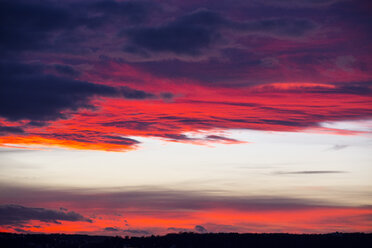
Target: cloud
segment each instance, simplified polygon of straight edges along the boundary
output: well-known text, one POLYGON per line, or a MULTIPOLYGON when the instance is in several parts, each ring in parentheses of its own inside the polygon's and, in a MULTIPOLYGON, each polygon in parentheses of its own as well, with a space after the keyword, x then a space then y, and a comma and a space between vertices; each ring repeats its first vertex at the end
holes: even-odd
POLYGON ((157 52, 172 52, 178 54, 199 55, 201 49, 209 47, 214 41, 218 39, 219 35, 217 32, 216 27, 223 19, 218 14, 207 11, 200 11, 182 17, 174 21, 158 27, 152 27, 136 28, 130 29, 125 32, 130 41, 130 46, 157 52))
POLYGON ((296 19, 284 18, 268 19, 245 22, 237 22, 223 17, 220 13, 205 9, 200 9, 182 16, 174 20, 155 27, 134 27, 123 32, 123 35, 129 38, 129 42, 124 49, 126 52, 135 53, 148 56, 146 51, 157 52, 170 52, 175 54, 196 56, 200 55, 203 49, 211 48, 215 44, 227 36, 223 31, 231 31, 240 34, 246 34, 257 33, 267 35, 277 35, 287 37, 299 37, 314 29, 317 26, 312 22, 305 19, 296 19))
POLYGON ((88 4, 88 8, 93 12, 101 14, 101 21, 102 19, 106 22, 115 18, 119 18, 122 22, 123 19, 129 21, 130 24, 136 23, 140 23, 144 22, 147 18, 149 14, 151 9, 157 9, 159 6, 152 2, 140 1, 121 1, 108 0, 104 1, 98 1, 88 4))
POLYGON ((55 66, 54 64, 55 69, 59 74, 67 76, 76 77, 80 75, 80 72, 76 70, 72 67, 67 65, 56 64, 55 66))
POLYGON ((154 98, 155 95, 140 90, 136 90, 126 86, 118 87, 114 87, 50 75, 42 73, 42 67, 39 65, 32 65, 12 63, 0 63, 0 115, 12 121, 22 120, 43 121, 53 120, 66 117, 65 110, 75 111, 81 108, 85 108, 94 109, 95 107, 90 103, 90 99, 95 96, 112 97, 119 97, 136 100, 154 98))
POLYGON ((236 143, 236 144, 240 143, 244 143, 244 142, 234 139, 221 136, 217 135, 209 135, 205 137, 206 140, 210 140, 212 141, 225 143, 232 144, 236 143))
MULTIPOLYGON (((101 28, 108 24, 121 26, 130 23, 140 23, 147 19, 148 14, 157 6, 155 3, 140 1, 127 1, 123 2, 108 0, 110 1, 74 1, 56 2, 51 0, 43 1, 9 0, 2 0, 0 3, 0 22, 8 24, 0 27, 0 50, 6 54, 10 54, 30 50, 38 51, 51 49, 62 50, 67 48, 71 48, 78 43, 87 42, 81 37, 77 40, 74 33, 78 28, 83 27, 88 30, 94 30, 101 28), (63 40, 63 44, 58 42, 63 40)), ((83 51, 84 47, 78 47, 78 51, 83 51)))
POLYGON ((117 136, 111 136, 107 135, 102 137, 102 138, 106 138, 104 140, 104 142, 112 144, 127 145, 132 145, 140 143, 139 141, 129 138, 117 136))
POLYGON ((207 228, 206 230, 203 226, 199 225, 196 225, 194 228, 195 231, 199 233, 207 233, 207 228))
MULTIPOLYGON (((183 134, 173 133, 166 133, 162 134, 154 134, 154 136, 165 138, 171 141, 182 142, 189 142, 200 143, 200 144, 213 142, 217 143, 232 144, 236 144, 245 143, 244 141, 240 141, 235 139, 229 138, 223 136, 215 135, 209 135, 202 137, 191 137, 187 135, 183 134)), ((195 123, 193 124, 201 124, 204 123, 199 121, 195 120, 194 119, 195 123)), ((193 119, 189 119, 190 122, 193 119)))
POLYGON ((283 172, 277 172, 274 174, 333 174, 346 173, 346 171, 329 171, 325 170, 323 171, 299 171, 283 172))
POLYGON ((125 98, 130 99, 139 99, 137 100, 144 99, 155 98, 155 95, 144 91, 133 89, 129 87, 125 86, 122 86, 117 89, 119 94, 125 98))
POLYGON ((21 228, 14 228, 14 231, 21 233, 28 233, 30 232, 26 230, 21 228))
POLYGON ((115 232, 119 231, 119 229, 112 227, 107 227, 103 229, 105 230, 103 231, 115 232))
POLYGON ((92 220, 81 215, 81 214, 71 211, 69 212, 53 210, 42 208, 25 207, 20 205, 0 205, 0 225, 7 225, 18 226, 26 223, 32 220, 37 220, 42 222, 60 224, 62 223, 59 221, 82 221, 92 223, 92 220))
POLYGON ((127 229, 125 230, 121 230, 125 233, 136 235, 149 235, 152 233, 150 232, 145 230, 135 229, 127 229))
POLYGON ((0 126, 0 137, 1 135, 14 134, 23 134, 24 132, 24 131, 21 127, 5 126, 0 126))
POLYGON ((273 35, 277 35, 287 37, 299 37, 304 35, 315 28, 317 26, 312 22, 306 19, 301 19, 279 18, 271 19, 255 21, 249 23, 245 23, 242 28, 244 30, 248 32, 255 32, 263 34, 273 35))
POLYGON ((209 1, 201 3, 175 3, 175 8, 163 3, 151 3, 144 1, 83 1, 48 1, 5 0, 0 3, 0 21, 5 24, 0 29, 0 51, 7 54, 0 60, 0 108, 2 144, 58 145, 70 148, 116 150, 115 144, 138 144, 137 140, 129 140, 125 136, 161 137, 169 141, 202 144, 215 142, 234 144, 240 141, 217 135, 194 137, 190 132, 238 129, 281 131, 301 131, 307 128, 318 128, 320 123, 327 121, 365 119, 371 116, 369 105, 372 90, 367 60, 362 48, 367 45, 364 34, 368 34, 366 26, 367 15, 349 2, 325 9, 318 16, 304 6, 327 6, 336 1, 298 0, 268 0, 248 2, 240 1, 234 4, 209 1), (268 84, 298 82, 296 88, 272 87, 268 84), (338 6, 347 6, 350 14, 343 13, 338 6), (137 100, 151 99, 151 102, 130 102, 126 99, 137 100), (300 106, 291 100, 301 95, 300 106), (291 4, 300 11, 289 9, 291 4), (341 27, 344 32, 338 32, 336 26, 341 27), (269 87, 256 88, 265 84, 269 87), (329 87, 318 86, 326 83, 329 87), (356 37, 352 41, 346 37, 356 37), (177 108, 185 111, 172 111, 177 108))
POLYGON ((229 192, 223 192, 220 194, 211 194, 207 191, 194 191, 162 189, 158 189, 143 187, 131 189, 126 188, 121 190, 116 189, 116 192, 100 192, 85 194, 79 192, 58 190, 52 191, 47 191, 39 189, 16 188, 2 185, 3 190, 1 194, 2 201, 12 202, 16 199, 22 199, 23 204, 36 202, 43 203, 48 202, 52 199, 62 199, 81 208, 95 208, 103 206, 108 209, 119 209, 126 210, 137 209, 143 213, 150 210, 154 212, 175 211, 196 211, 218 209, 231 209, 243 211, 258 211, 262 212, 269 211, 288 211, 306 209, 339 207, 338 205, 324 200, 308 199, 272 196, 229 196, 229 192))
POLYGON ((183 228, 170 227, 166 229, 169 231, 174 232, 192 232, 192 231, 191 229, 183 228))
POLYGON ((328 6, 337 2, 344 1, 342 0, 263 0, 265 1, 260 1, 260 3, 269 5, 285 7, 290 8, 309 7, 321 7, 328 6))
POLYGON ((349 147, 349 145, 337 144, 332 147, 328 149, 331 150, 337 150, 335 151, 339 150, 344 149, 348 147, 349 147))
POLYGON ((5 0, 0 3, 0 22, 8 25, 2 25, 0 29, 0 36, 2 37, 0 41, 0 50, 7 52, 7 50, 16 50, 39 49, 47 45, 48 33, 54 30, 60 30, 63 28, 76 26, 72 19, 72 16, 64 9, 51 4, 42 4, 30 1, 5 0))

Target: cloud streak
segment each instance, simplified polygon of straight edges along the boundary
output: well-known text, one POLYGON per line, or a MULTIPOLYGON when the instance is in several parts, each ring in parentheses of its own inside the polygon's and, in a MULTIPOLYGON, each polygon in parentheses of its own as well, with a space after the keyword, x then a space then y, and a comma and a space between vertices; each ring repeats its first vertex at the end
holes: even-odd
POLYGON ((35 220, 47 223, 61 224, 61 221, 73 221, 71 222, 82 221, 92 223, 92 220, 81 215, 81 214, 71 211, 72 212, 67 212, 42 208, 25 207, 20 205, 0 205, 0 225, 5 226, 9 225, 12 226, 17 226, 25 224, 30 221, 35 220))
POLYGON ((304 174, 302 175, 313 174, 331 174, 348 173, 345 171, 338 171, 326 170, 314 171, 311 170, 307 171, 296 171, 280 172, 276 172, 273 174, 283 175, 287 174, 289 175, 293 174, 294 175, 299 175, 304 174))
MULTIPOLYGON (((1 195, 4 200, 10 202, 19 199, 28 204, 35 201, 41 203, 47 203, 53 196, 61 200, 76 204, 75 207, 90 208, 98 208, 102 207, 110 209, 138 209, 144 213, 147 211, 196 211, 216 209, 231 209, 243 211, 290 211, 304 209, 325 208, 338 208, 337 204, 322 200, 294 198, 274 196, 229 196, 225 193, 217 194, 211 194, 207 191, 196 191, 157 189, 142 188, 129 190, 130 189, 116 190, 115 192, 93 193, 86 193, 70 191, 49 191, 37 189, 16 188, 7 186, 7 190, 2 192, 1 195), (28 197, 32 194, 34 198, 28 197)), ((323 173, 318 171, 293 172, 299 174, 312 174, 323 173)), ((326 172, 325 173, 338 173, 336 172, 326 172)))

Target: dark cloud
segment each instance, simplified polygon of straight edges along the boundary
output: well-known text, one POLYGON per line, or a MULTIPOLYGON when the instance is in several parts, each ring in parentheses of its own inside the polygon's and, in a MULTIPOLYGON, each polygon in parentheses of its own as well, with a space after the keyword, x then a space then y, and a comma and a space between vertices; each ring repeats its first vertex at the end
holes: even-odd
POLYGON ((207 233, 207 229, 200 225, 196 225, 194 228, 195 231, 199 233, 207 233))
POLYGON ((135 235, 149 235, 152 233, 150 232, 145 230, 133 229, 128 229, 124 230, 121 230, 125 233, 127 233, 135 235))
POLYGON ((170 228, 167 228, 168 231, 175 232, 190 232, 193 230, 184 228, 168 227, 170 228))
POLYGON ((1 135, 14 134, 23 134, 24 132, 24 130, 23 129, 19 127, 7 126, 0 126, 0 137, 1 135))
POLYGON ((317 26, 312 22, 305 19, 296 19, 282 18, 244 22, 235 22, 224 17, 219 13, 205 9, 201 9, 182 16, 172 21, 156 27, 137 27, 129 29, 124 32, 129 39, 130 43, 125 47, 125 51, 135 53, 146 54, 142 49, 155 52, 170 52, 183 55, 199 55, 203 49, 209 48, 224 36, 221 31, 233 31, 241 34, 248 33, 255 33, 293 37, 297 37, 302 36, 317 26))
POLYGON ((372 82, 347 82, 349 83, 344 83, 336 84, 334 89, 325 90, 324 93, 344 94, 364 95, 371 96, 372 94, 372 82))
POLYGON ((215 193, 211 194, 207 191, 189 191, 148 188, 147 187, 131 189, 126 188, 116 192, 101 192, 85 194, 80 192, 68 191, 47 191, 39 189, 21 188, 16 188, 2 185, 0 195, 3 201, 12 202, 16 200, 21 201, 22 204, 37 202, 41 203, 50 201, 50 199, 57 199, 70 202, 82 208, 94 208, 104 206, 110 209, 120 209, 125 210, 136 209, 140 209, 138 213, 144 213, 150 210, 155 214, 167 211, 195 211, 211 209, 232 209, 244 211, 288 211, 304 209, 339 207, 337 204, 322 200, 294 198, 274 196, 229 196, 229 192, 215 193))
POLYGON ((126 34, 130 40, 131 44, 131 47, 137 47, 147 49, 156 52, 172 52, 178 54, 184 54, 195 55, 199 54, 201 49, 209 47, 213 42, 219 38, 219 34, 217 32, 216 27, 222 19, 218 14, 207 11, 198 11, 198 12, 182 17, 174 21, 158 27, 154 27, 134 28, 126 31, 126 34))
POLYGON ((209 135, 205 137, 206 140, 219 141, 226 142, 230 143, 229 142, 233 143, 240 142, 239 140, 229 138, 221 136, 215 135, 209 135))
POLYGON ((168 133, 170 134, 161 134, 161 138, 162 137, 173 140, 180 141, 192 141, 197 139, 193 138, 192 138, 184 134, 180 134, 174 133, 175 134, 168 133))
POLYGON ((63 111, 70 110, 74 111, 83 108, 95 108, 90 103, 90 99, 95 96, 117 97, 121 97, 129 99, 144 99, 156 97, 153 94, 138 90, 133 89, 125 86, 116 88, 108 86, 51 75, 43 74, 41 66, 9 63, 0 63, 0 115, 12 121, 26 119, 34 121, 43 121, 54 120, 60 118, 66 118, 66 114, 62 113, 63 111))
POLYGON ((76 25, 68 11, 54 4, 42 4, 42 1, 4 0, 0 2, 0 22, 6 25, 1 25, 0 32, 0 51, 18 50, 39 49, 47 45, 48 33, 52 31, 56 31, 66 27, 70 28, 76 25))
POLYGON ((112 136, 107 135, 102 137, 103 138, 105 138, 104 141, 106 143, 122 145, 134 145, 140 143, 139 141, 129 138, 117 136, 112 136))
POLYGON ((119 231, 119 229, 112 227, 107 227, 103 229, 105 230, 103 231, 115 232, 119 231))
POLYGON ((317 7, 328 6, 337 2, 343 1, 341 0, 265 0, 259 2, 266 5, 271 5, 285 7, 291 8, 306 7, 317 7))
POLYGON ((157 129, 153 126, 157 123, 149 121, 135 121, 129 120, 131 121, 122 121, 106 122, 102 123, 103 126, 107 126, 120 127, 133 130, 149 131, 157 129))
POLYGON ((199 142, 211 142, 230 143, 228 144, 237 143, 241 143, 242 141, 221 136, 217 135, 209 135, 202 137, 190 137, 184 134, 180 134, 164 133, 166 134, 163 134, 153 135, 156 136, 169 139, 173 141, 190 142, 194 142, 192 141, 199 142))
POLYGON ((330 83, 322 85, 314 86, 310 86, 298 84, 296 87, 288 88, 284 88, 276 87, 272 85, 267 85, 263 86, 260 90, 257 90, 257 92, 264 92, 268 93, 273 92, 282 92, 302 94, 337 94, 364 95, 368 96, 372 95, 372 82, 368 81, 365 82, 351 81, 350 82, 346 82, 330 83))
POLYGON ((140 90, 136 90, 126 86, 123 86, 118 88, 118 93, 124 97, 124 98, 131 99, 140 99, 155 98, 155 95, 150 93, 145 92, 140 90))
MULTIPOLYGON (((128 1, 122 2, 107 0, 109 1, 93 1, 89 2, 81 1, 70 2, 42 1, 10 0, 2 0, 0 3, 0 22, 6 25, 1 25, 0 32, 0 50, 5 53, 31 50, 46 51, 53 47, 56 50, 60 49, 69 44, 78 41, 73 31, 80 27, 94 30, 102 27, 107 24, 114 25, 129 23, 138 23, 146 20, 149 12, 157 4, 140 1, 128 1), (57 41, 64 41, 62 45, 57 41)), ((80 51, 84 48, 80 46, 80 51)))
POLYGON ((38 208, 26 207, 18 205, 0 205, 0 225, 11 225, 16 226, 24 224, 32 220, 38 220, 42 222, 61 224, 60 220, 61 221, 77 221, 92 222, 92 220, 83 216, 80 214, 72 211, 70 212, 66 212, 42 208, 38 208))
POLYGON ((140 143, 140 142, 134 139, 124 137, 120 136, 110 135, 106 135, 100 132, 92 131, 83 131, 85 132, 71 133, 54 133, 42 134, 44 133, 38 134, 42 136, 42 137, 55 139, 60 140, 67 140, 90 144, 97 143, 97 142, 102 143, 120 145, 125 146, 123 147, 130 146, 134 146, 140 143))
POLYGON ((67 76, 76 77, 80 75, 80 72, 76 70, 73 67, 66 65, 57 64, 53 67, 55 67, 55 69, 59 74, 67 76))
POLYGON ((147 18, 151 9, 158 9, 158 5, 152 2, 140 1, 121 1, 108 0, 104 1, 98 1, 88 4, 88 8, 96 13, 101 14, 101 19, 106 21, 111 20, 115 17, 121 20, 125 19, 132 23, 140 23, 144 22, 147 18))
POLYGON ((272 19, 256 21, 249 23, 243 24, 242 29, 248 32, 255 32, 264 34, 268 34, 282 36, 295 37, 299 37, 304 35, 308 32, 314 29, 316 26, 314 23, 306 19, 301 19, 279 18, 275 18, 277 19, 272 19))

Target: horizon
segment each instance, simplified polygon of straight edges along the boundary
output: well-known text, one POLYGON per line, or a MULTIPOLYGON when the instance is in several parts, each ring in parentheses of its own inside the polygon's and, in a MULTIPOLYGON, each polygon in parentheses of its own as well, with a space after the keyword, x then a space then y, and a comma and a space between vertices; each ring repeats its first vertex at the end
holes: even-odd
POLYGON ((217 233, 283 233, 304 234, 372 232, 372 52, 371 42, 372 4, 367 0, 235 0, 169 1, 147 0, 0 0, 0 211, 0 232, 21 233, 54 233, 122 236, 163 235, 174 232, 217 233))

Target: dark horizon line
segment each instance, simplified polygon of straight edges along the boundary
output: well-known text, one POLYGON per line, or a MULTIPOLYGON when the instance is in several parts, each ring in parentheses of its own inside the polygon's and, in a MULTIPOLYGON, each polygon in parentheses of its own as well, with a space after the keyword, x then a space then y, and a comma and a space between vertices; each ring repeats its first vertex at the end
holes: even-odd
POLYGON ((83 234, 75 233, 77 234, 57 233, 39 233, 35 232, 31 233, 1 232, 0 231, 0 235, 8 234, 13 235, 49 235, 72 236, 81 236, 100 237, 104 237, 121 238, 125 239, 126 237, 133 238, 146 238, 154 236, 157 237, 163 237, 169 235, 189 234, 202 235, 230 234, 245 235, 285 235, 300 236, 307 235, 305 236, 325 235, 323 236, 330 235, 348 235, 357 234, 368 235, 372 235, 372 232, 344 232, 334 231, 336 232, 320 233, 300 233, 278 232, 248 232, 244 233, 234 232, 207 232, 203 233, 193 232, 172 232, 165 234, 160 235, 156 234, 151 234, 140 236, 134 236, 126 235, 122 236, 116 235, 101 235, 87 234, 83 234))

